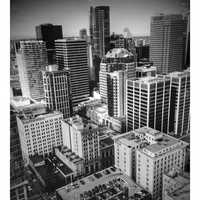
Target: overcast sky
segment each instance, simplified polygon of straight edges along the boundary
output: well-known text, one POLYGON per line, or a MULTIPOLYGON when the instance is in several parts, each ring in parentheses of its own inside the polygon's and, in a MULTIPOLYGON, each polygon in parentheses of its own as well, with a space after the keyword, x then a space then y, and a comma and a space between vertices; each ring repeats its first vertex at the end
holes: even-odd
POLYGON ((89 0, 21 0, 11 0, 11 38, 35 37, 35 26, 42 23, 46 23, 61 24, 63 27, 63 32, 64 36, 78 35, 80 28, 89 28, 89 7, 92 5, 106 5, 110 6, 110 20, 111 32, 122 33, 124 28, 127 26, 133 35, 149 35, 150 29, 150 17, 157 14, 162 13, 167 13, 165 14, 174 13, 180 13, 182 9, 182 0, 89 0))

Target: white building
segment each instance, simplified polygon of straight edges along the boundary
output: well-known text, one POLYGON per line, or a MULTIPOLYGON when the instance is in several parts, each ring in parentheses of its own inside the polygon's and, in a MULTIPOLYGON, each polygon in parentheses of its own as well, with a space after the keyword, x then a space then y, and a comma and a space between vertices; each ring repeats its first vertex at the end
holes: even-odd
MULTIPOLYGON (((166 134, 162 133, 162 137, 155 140, 152 144, 148 145, 141 149, 138 149, 136 153, 136 182, 146 190, 152 194, 153 200, 161 199, 162 195, 162 180, 163 174, 168 172, 177 167, 180 171, 184 170, 186 150, 187 143, 170 136, 166 134)), ((149 128, 149 133, 151 130, 149 128)))
POLYGON ((126 80, 128 76, 127 71, 125 71, 119 70, 121 71, 116 71, 108 74, 107 81, 107 93, 109 98, 107 99, 108 105, 108 115, 112 117, 123 117, 125 114, 125 90, 126 92, 125 88, 126 80))
POLYGON ((21 84, 22 94, 23 96, 35 99, 39 99, 44 98, 44 94, 43 83, 42 74, 41 70, 44 70, 48 62, 47 59, 47 53, 46 46, 44 41, 34 40, 29 40, 25 41, 20 41, 20 47, 16 54, 17 62, 19 72, 20 86, 21 84))
POLYGON ((85 170, 86 174, 99 170, 100 165, 99 160, 100 155, 99 140, 99 134, 101 129, 95 124, 84 119, 77 115, 76 116, 66 119, 62 121, 63 141, 64 146, 66 146, 79 156, 84 159, 85 170))
POLYGON ((134 78, 136 75, 136 67, 135 56, 127 50, 122 48, 115 48, 107 52, 107 54, 102 58, 100 66, 99 78, 100 94, 102 98, 103 101, 107 103, 108 98, 107 95, 108 86, 107 85, 107 74, 112 72, 122 70, 127 72, 128 79, 129 78, 134 78))
POLYGON ((135 135, 134 131, 131 131, 114 137, 114 141, 115 161, 115 167, 118 168, 124 173, 135 180, 136 178, 136 150, 144 146, 146 142, 145 142, 144 138, 143 140, 139 138, 139 137, 135 135))
POLYGON ((23 157, 25 163, 28 163, 28 157, 36 154, 45 156, 44 155, 49 153, 52 152, 53 148, 57 146, 59 146, 63 144, 62 138, 62 134, 61 121, 63 118, 63 114, 57 111, 51 112, 49 113, 45 112, 35 113, 30 110, 30 113, 23 113, 18 116, 17 117, 17 122, 21 145, 23 157))
POLYGON ((145 77, 138 79, 128 79, 126 87, 126 125, 127 131, 137 129, 141 127, 146 126, 159 130, 165 133, 169 133, 169 126, 171 125, 169 117, 170 115, 170 98, 171 92, 170 79, 167 77, 158 78, 160 77, 145 77))
POLYGON ((45 99, 47 107, 51 110, 55 110, 59 111, 63 113, 63 117, 66 118, 70 117, 72 113, 71 96, 70 77, 70 73, 69 69, 58 70, 58 66, 56 65, 50 65, 45 68, 47 69, 43 71, 42 70, 44 87, 45 99))

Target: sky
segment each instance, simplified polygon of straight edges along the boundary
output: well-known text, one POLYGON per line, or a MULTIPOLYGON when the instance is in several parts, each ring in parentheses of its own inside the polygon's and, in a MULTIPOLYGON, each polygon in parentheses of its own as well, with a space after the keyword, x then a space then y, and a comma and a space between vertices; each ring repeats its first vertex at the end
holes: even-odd
POLYGON ((149 35, 150 31, 150 20, 151 16, 159 14, 159 13, 170 14, 180 13, 183 7, 181 2, 185 0, 11 0, 10 17, 11 35, 11 39, 22 38, 36 38, 35 30, 35 26, 44 23, 62 24, 63 28, 63 36, 71 36, 78 35, 80 29, 85 28, 88 30, 89 26, 89 9, 91 5, 95 6, 102 5, 106 5, 110 6, 110 32, 123 33, 124 28, 128 27, 133 36, 138 36, 149 35))

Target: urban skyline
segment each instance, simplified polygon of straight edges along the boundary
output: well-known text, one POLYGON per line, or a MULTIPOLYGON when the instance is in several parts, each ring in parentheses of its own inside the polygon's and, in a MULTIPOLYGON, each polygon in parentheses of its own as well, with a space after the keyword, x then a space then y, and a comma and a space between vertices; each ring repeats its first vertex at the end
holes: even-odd
POLYGON ((90 6, 96 6, 105 5, 110 6, 111 11, 110 14, 111 23, 110 32, 121 33, 123 32, 124 28, 129 28, 130 32, 135 36, 143 36, 150 35, 150 20, 151 16, 156 15, 160 13, 169 14, 173 14, 182 13, 187 5, 188 0, 126 0, 122 2, 121 0, 106 0, 102 1, 98 0, 75 0, 77 1, 69 0, 66 1, 62 0, 55 1, 49 0, 43 0, 42 2, 38 0, 34 1, 28 0, 11 0, 11 39, 35 38, 34 30, 37 25, 45 23, 49 23, 62 24, 63 28, 63 32, 64 36, 78 35, 80 29, 85 27, 88 31, 89 25, 89 19, 88 15, 90 11, 90 6), (72 17, 75 23, 71 23, 72 17))
POLYGON ((96 1, 88 1, 82 6, 84 1, 63 1, 55 2, 44 0, 38 4, 38 1, 22 4, 23 1, 11 5, 11 29, 10 52, 10 178, 10 200, 17 200, 164 200, 190 200, 190 25, 190 13, 188 1, 182 0, 172 1, 152 0, 150 7, 147 0, 134 1, 126 0, 126 4, 111 0, 102 2, 96 1), (21 35, 30 33, 36 36, 32 38, 12 39, 12 35, 19 34, 18 29, 14 30, 12 24, 20 26, 17 20, 31 8, 31 10, 21 22, 27 29, 20 29, 21 35), (150 28, 150 34, 146 36, 133 36, 141 31, 145 22, 150 28), (55 10, 56 14, 52 20, 43 23, 44 16, 53 16, 55 10), (74 28, 64 23, 65 16, 70 16, 68 20, 74 28), (62 9, 67 5, 70 13, 63 14, 62 9), (88 28, 84 26, 84 16, 87 13, 88 28), (140 25, 134 28, 129 28, 137 21, 140 25), (26 26, 26 22, 34 28, 33 32, 26 26), (118 31, 112 32, 117 22, 118 31), (153 13, 166 8, 165 12, 153 13), (13 17, 18 12, 19 16, 13 19, 13 17), (84 12, 86 5, 89 12, 84 12), (72 31, 66 32, 66 27, 72 31), (30 16, 34 17, 30 22, 30 16), (54 10, 51 12, 52 5, 54 10))

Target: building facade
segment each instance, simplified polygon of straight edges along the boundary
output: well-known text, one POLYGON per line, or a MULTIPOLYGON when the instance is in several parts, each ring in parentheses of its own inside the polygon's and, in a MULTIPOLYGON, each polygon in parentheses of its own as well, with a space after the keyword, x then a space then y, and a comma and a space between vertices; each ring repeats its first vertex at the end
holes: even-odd
POLYGON ((178 137, 180 137, 189 134, 190 130, 190 72, 191 71, 188 70, 181 72, 174 72, 169 74, 168 76, 170 77, 171 81, 171 88, 172 86, 171 93, 171 100, 171 113, 170 117, 174 122, 174 126, 172 130, 173 134, 178 137))
POLYGON ((182 141, 163 133, 161 138, 157 139, 153 144, 148 145, 141 149, 137 150, 136 155, 136 182, 150 193, 152 194, 153 200, 162 199, 162 183, 163 174, 168 172, 174 169, 174 168, 178 168, 180 171, 184 171, 186 149, 187 143, 182 141))
POLYGON ((96 124, 89 122, 86 120, 77 115, 75 116, 62 121, 63 140, 63 144, 66 146, 79 156, 84 159, 84 163, 85 171, 86 174, 94 173, 94 172, 99 170, 100 168, 100 164, 99 160, 100 156, 99 137, 100 129, 96 124))
POLYGON ((93 57, 95 55, 101 58, 106 54, 109 49, 110 35, 110 8, 107 6, 99 6, 95 7, 90 7, 90 36, 92 44, 93 57))
POLYGON ((42 72, 43 76, 44 89, 45 95, 45 100, 47 107, 51 110, 55 110, 59 111, 63 114, 63 118, 67 118, 71 116, 72 114, 71 96, 70 77, 70 73, 68 69, 58 70, 58 66, 56 65, 52 65, 47 67, 45 71, 42 72))
POLYGON ((16 54, 17 62, 19 73, 19 78, 23 97, 29 97, 35 99, 39 99, 44 98, 44 94, 43 83, 42 74, 41 70, 45 69, 45 68, 47 64, 47 54, 45 42, 37 40, 32 40, 28 41, 20 41, 20 47, 17 52, 16 54))
POLYGON ((121 48, 117 49, 113 49, 109 51, 101 61, 100 68, 99 76, 100 78, 99 86, 100 88, 100 94, 102 99, 106 104, 108 101, 108 95, 107 97, 108 86, 107 79, 108 73, 121 70, 126 72, 127 76, 127 78, 134 78, 136 75, 136 64, 134 55, 125 49, 121 48))
POLYGON ((56 60, 60 70, 61 69, 68 68, 70 71, 71 88, 72 102, 72 107, 76 107, 80 102, 88 100, 89 94, 89 72, 87 52, 87 44, 85 40, 77 39, 64 39, 60 40, 55 40, 56 56, 56 60))
POLYGON ((45 24, 41 24, 35 27, 36 32, 36 36, 37 40, 42 40, 46 42, 47 53, 48 59, 48 64, 54 64, 56 63, 55 50, 55 45, 54 40, 58 39, 62 39, 63 38, 62 27, 61 25, 45 24))
POLYGON ((181 71, 184 64, 185 39, 186 37, 186 21, 184 20, 182 15, 162 15, 158 16, 155 16, 151 18, 150 48, 150 60, 153 61, 154 65, 158 67, 157 69, 158 73, 162 74, 166 74, 175 71, 181 71))
POLYGON ((53 147, 59 146, 63 144, 62 135, 61 121, 63 118, 63 114, 57 111, 51 112, 43 112, 39 114, 34 114, 34 113, 30 111, 30 115, 29 113, 23 113, 18 116, 17 117, 17 122, 21 145, 23 158, 25 163, 28 164, 29 160, 29 156, 37 155, 41 155, 43 156, 48 154, 53 151, 53 147))
POLYGON ((126 125, 127 131, 137 129, 141 127, 146 126, 159 130, 165 133, 168 133, 170 129, 170 126, 173 126, 173 122, 171 122, 169 117, 170 115, 170 96, 171 92, 170 79, 166 77, 158 78, 160 77, 144 77, 146 78, 134 79, 128 79, 126 87, 126 125))

